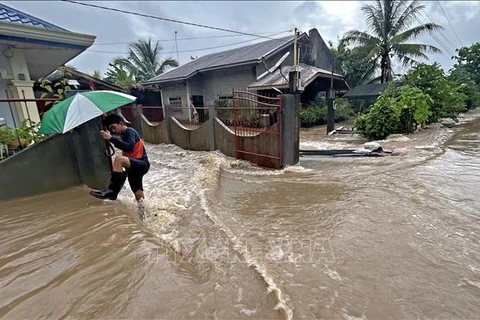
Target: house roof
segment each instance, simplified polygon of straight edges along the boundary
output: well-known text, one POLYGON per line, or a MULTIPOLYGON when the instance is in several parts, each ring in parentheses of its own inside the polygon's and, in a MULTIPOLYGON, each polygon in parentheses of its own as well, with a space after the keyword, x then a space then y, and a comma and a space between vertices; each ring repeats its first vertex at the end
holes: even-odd
POLYGON ((0 21, 19 24, 24 25, 31 26, 47 30, 64 31, 69 31, 50 23, 30 15, 0 3, 0 21))
POLYGON ((357 98, 372 97, 376 97, 382 94, 388 86, 388 83, 376 83, 372 84, 369 84, 359 85, 355 87, 344 95, 345 98, 357 98))
MULTIPOLYGON (((280 74, 280 70, 278 70, 273 73, 269 74, 262 78, 254 82, 247 87, 252 88, 257 88, 259 89, 276 87, 277 88, 288 87, 288 81, 281 75, 283 74, 286 78, 291 70, 292 70, 293 66, 283 66, 280 74)), ((307 86, 317 78, 322 76, 327 77, 331 77, 331 71, 326 70, 312 66, 301 63, 299 66, 300 76, 303 86, 307 86)), ((343 76, 339 74, 334 73, 334 78, 338 80, 343 80, 343 76)), ((349 88, 346 84, 346 88, 349 88)))
MULTIPOLYGON (((258 62, 262 57, 266 57, 271 53, 290 44, 293 40, 293 35, 272 40, 265 41, 255 44, 238 48, 211 54, 201 57, 188 63, 163 74, 157 76, 143 83, 146 84, 156 84, 173 81, 184 80, 195 74, 197 72, 212 70, 239 65, 258 62)), ((302 34, 300 37, 304 36, 306 34, 302 34)))
POLYGON ((45 78, 51 81, 56 81, 64 77, 71 79, 77 80, 83 88, 84 87, 89 88, 90 84, 93 84, 97 90, 111 90, 121 92, 127 91, 117 86, 111 84, 103 80, 96 78, 72 68, 66 67, 61 67, 45 78))

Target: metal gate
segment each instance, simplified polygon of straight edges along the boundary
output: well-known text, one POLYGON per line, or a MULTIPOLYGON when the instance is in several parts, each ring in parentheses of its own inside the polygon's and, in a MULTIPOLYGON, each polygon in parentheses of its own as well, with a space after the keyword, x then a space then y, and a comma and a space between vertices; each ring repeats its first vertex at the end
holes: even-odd
POLYGON ((282 167, 282 126, 281 115, 282 107, 280 95, 274 94, 268 96, 259 94, 245 90, 235 90, 234 88, 232 97, 233 101, 233 124, 235 136, 235 152, 237 158, 249 161, 263 167, 278 169, 282 167))

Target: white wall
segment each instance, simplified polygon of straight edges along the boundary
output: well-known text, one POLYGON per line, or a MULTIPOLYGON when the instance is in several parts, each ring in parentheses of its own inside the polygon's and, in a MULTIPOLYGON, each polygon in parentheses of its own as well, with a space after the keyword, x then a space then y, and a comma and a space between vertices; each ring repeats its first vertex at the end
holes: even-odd
MULTIPOLYGON (((10 109, 8 103, 0 102, 0 118, 4 118, 8 127, 14 127, 14 123, 12 118, 10 109)), ((11 65, 9 59, 2 54, 7 47, 6 45, 0 44, 0 69, 5 69, 8 75, 12 75, 12 70, 11 65)), ((0 98, 4 99, 7 98, 5 91, 10 84, 10 80, 6 79, 3 79, 0 74, 0 98)), ((17 126, 19 126, 20 122, 18 114, 14 103, 12 103, 12 109, 15 119, 17 126)))

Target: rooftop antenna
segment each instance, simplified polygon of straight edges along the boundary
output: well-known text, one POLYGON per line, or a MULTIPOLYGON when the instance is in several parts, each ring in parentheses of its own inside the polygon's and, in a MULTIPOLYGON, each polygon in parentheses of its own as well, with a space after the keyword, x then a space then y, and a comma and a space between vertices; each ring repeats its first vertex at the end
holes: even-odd
POLYGON ((177 63, 179 63, 178 47, 177 36, 177 31, 175 31, 175 43, 176 51, 177 59, 177 63))
POLYGON ((275 72, 277 68, 281 67, 280 66, 290 54, 290 52, 286 52, 275 64, 273 67, 269 68, 267 66, 264 60, 266 58, 262 57, 261 59, 267 70, 262 74, 257 77, 257 81, 266 76, 267 74, 275 72))

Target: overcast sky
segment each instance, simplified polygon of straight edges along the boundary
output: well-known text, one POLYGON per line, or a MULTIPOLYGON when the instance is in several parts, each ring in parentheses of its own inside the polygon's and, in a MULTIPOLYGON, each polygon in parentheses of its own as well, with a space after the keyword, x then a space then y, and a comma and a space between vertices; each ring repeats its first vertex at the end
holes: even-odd
MULTIPOLYGON (((174 37, 177 30, 178 56, 181 65, 187 63, 191 56, 199 56, 254 43, 263 40, 249 36, 240 36, 229 33, 123 14, 64 2, 52 1, 2 1, 7 5, 47 21, 74 32, 96 35, 97 39, 92 47, 69 63, 85 73, 91 73, 95 70, 105 72, 112 59, 126 53, 128 43, 143 38, 150 37, 154 40, 159 40, 164 50, 164 57, 177 58, 174 37), (182 38, 203 37, 195 40, 182 40, 182 38), (225 47, 207 50, 198 49, 225 46, 225 47)), ((298 27, 302 32, 316 27, 326 42, 330 40, 335 42, 347 31, 353 29, 365 30, 366 26, 360 8, 365 1, 244 1, 212 1, 208 2, 172 1, 92 1, 88 3, 163 17, 250 33, 283 36, 290 33, 277 33, 298 27)), ((419 41, 439 47, 444 53, 430 56, 430 62, 439 61, 447 71, 452 65, 451 56, 456 48, 462 45, 467 46, 480 40, 480 1, 424 1, 428 17, 422 16, 419 21, 426 22, 432 20, 444 27, 442 33, 437 33, 437 37, 446 49, 429 35, 421 37, 419 41), (452 30, 441 8, 443 8, 460 40, 452 30)))

